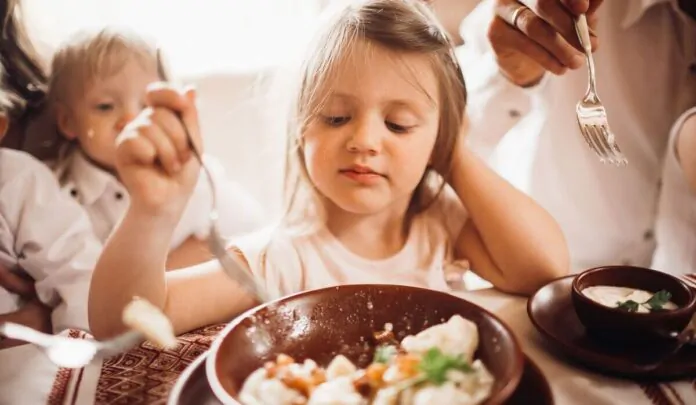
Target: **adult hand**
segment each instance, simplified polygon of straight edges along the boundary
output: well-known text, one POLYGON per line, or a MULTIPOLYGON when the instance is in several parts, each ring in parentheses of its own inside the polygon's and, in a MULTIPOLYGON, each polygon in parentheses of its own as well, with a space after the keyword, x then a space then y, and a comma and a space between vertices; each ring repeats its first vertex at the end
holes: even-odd
POLYGON ((501 72, 512 82, 523 87, 537 83, 547 71, 557 75, 563 74, 569 69, 577 69, 583 65, 584 57, 574 26, 574 19, 583 12, 587 16, 593 50, 597 49, 598 39, 593 29, 596 25, 596 12, 603 0, 494 0, 495 14, 489 26, 488 37, 501 72))

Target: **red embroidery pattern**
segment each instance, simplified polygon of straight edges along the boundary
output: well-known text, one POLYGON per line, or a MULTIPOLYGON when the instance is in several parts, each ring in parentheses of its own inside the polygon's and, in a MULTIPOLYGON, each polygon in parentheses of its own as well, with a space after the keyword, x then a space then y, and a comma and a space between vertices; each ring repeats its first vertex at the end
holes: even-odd
MULTIPOLYGON (((162 350, 146 341, 128 352, 109 359, 104 362, 98 382, 95 405, 146 404, 166 404, 169 393, 179 376, 192 361, 208 350, 213 341, 225 325, 216 325, 203 328, 180 336, 177 347, 172 350, 162 350)), ((52 390, 48 405, 63 405, 72 398, 68 395, 69 381, 74 374, 83 370, 60 369, 52 390)), ((72 337, 84 337, 70 333, 72 337)))
MULTIPOLYGON (((74 372, 79 371, 74 369, 62 368, 57 373, 56 377, 47 401, 48 405, 60 405, 64 404, 67 394, 68 384, 74 372)), ((68 334, 69 338, 85 338, 86 333, 76 330, 70 330, 68 334)))

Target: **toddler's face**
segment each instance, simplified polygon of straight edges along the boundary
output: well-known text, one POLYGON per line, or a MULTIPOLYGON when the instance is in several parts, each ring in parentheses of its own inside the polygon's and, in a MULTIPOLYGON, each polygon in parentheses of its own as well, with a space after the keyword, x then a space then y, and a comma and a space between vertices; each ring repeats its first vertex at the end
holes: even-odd
POLYGON ((117 73, 107 76, 101 76, 97 74, 93 80, 85 86, 85 90, 82 94, 75 96, 59 115, 59 124, 64 135, 70 139, 76 139, 85 153, 95 162, 108 169, 113 169, 115 164, 115 140, 124 127, 144 109, 146 89, 149 84, 160 80, 155 64, 146 66, 136 59, 129 59, 117 73))

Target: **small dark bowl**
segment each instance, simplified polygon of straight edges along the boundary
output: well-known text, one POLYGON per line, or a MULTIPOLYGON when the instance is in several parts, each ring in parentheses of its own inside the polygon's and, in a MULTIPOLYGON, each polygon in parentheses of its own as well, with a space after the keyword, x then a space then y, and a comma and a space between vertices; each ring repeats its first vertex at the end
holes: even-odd
POLYGON ((299 362, 309 358, 314 360, 321 366, 326 366, 335 355, 343 354, 361 368, 372 362, 374 350, 373 332, 383 329, 385 323, 391 323, 396 337, 400 340, 407 335, 417 333, 431 326, 445 322, 456 313, 476 323, 479 330, 479 346, 475 357, 480 358, 496 379, 488 404, 502 404, 511 396, 520 381, 524 364, 523 354, 513 333, 503 322, 487 311, 469 302, 446 293, 420 288, 391 285, 346 285, 309 291, 286 297, 254 309, 235 319, 223 330, 212 346, 206 364, 207 375, 214 392, 224 404, 238 404, 236 397, 247 377, 255 370, 282 353, 289 355, 299 362))
POLYGON ((590 334, 605 340, 621 341, 625 343, 642 343, 666 340, 671 332, 681 332, 689 323, 696 308, 696 293, 679 279, 666 273, 646 268, 627 266, 606 266, 587 270, 575 277, 572 284, 572 300, 578 317, 590 334), (599 285, 633 288, 655 293, 663 289, 671 293, 671 301, 679 307, 674 310, 645 313, 628 312, 621 309, 608 307, 594 301, 581 292, 586 288, 599 285))

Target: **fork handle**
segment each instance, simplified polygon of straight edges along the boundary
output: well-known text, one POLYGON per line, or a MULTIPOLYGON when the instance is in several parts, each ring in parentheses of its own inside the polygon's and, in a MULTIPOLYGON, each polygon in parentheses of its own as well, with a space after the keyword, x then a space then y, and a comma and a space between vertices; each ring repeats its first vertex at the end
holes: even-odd
POLYGON ((588 23, 587 24, 587 19, 585 14, 581 14, 576 21, 576 29, 579 40, 583 48, 586 53, 591 53, 591 42, 588 23))
POLYGON ((596 91, 596 80, 594 63, 592 53, 589 29, 586 16, 585 14, 581 14, 575 21, 575 29, 579 40, 584 50, 587 64, 589 80, 588 89, 588 95, 593 94, 595 98, 598 98, 596 91))

